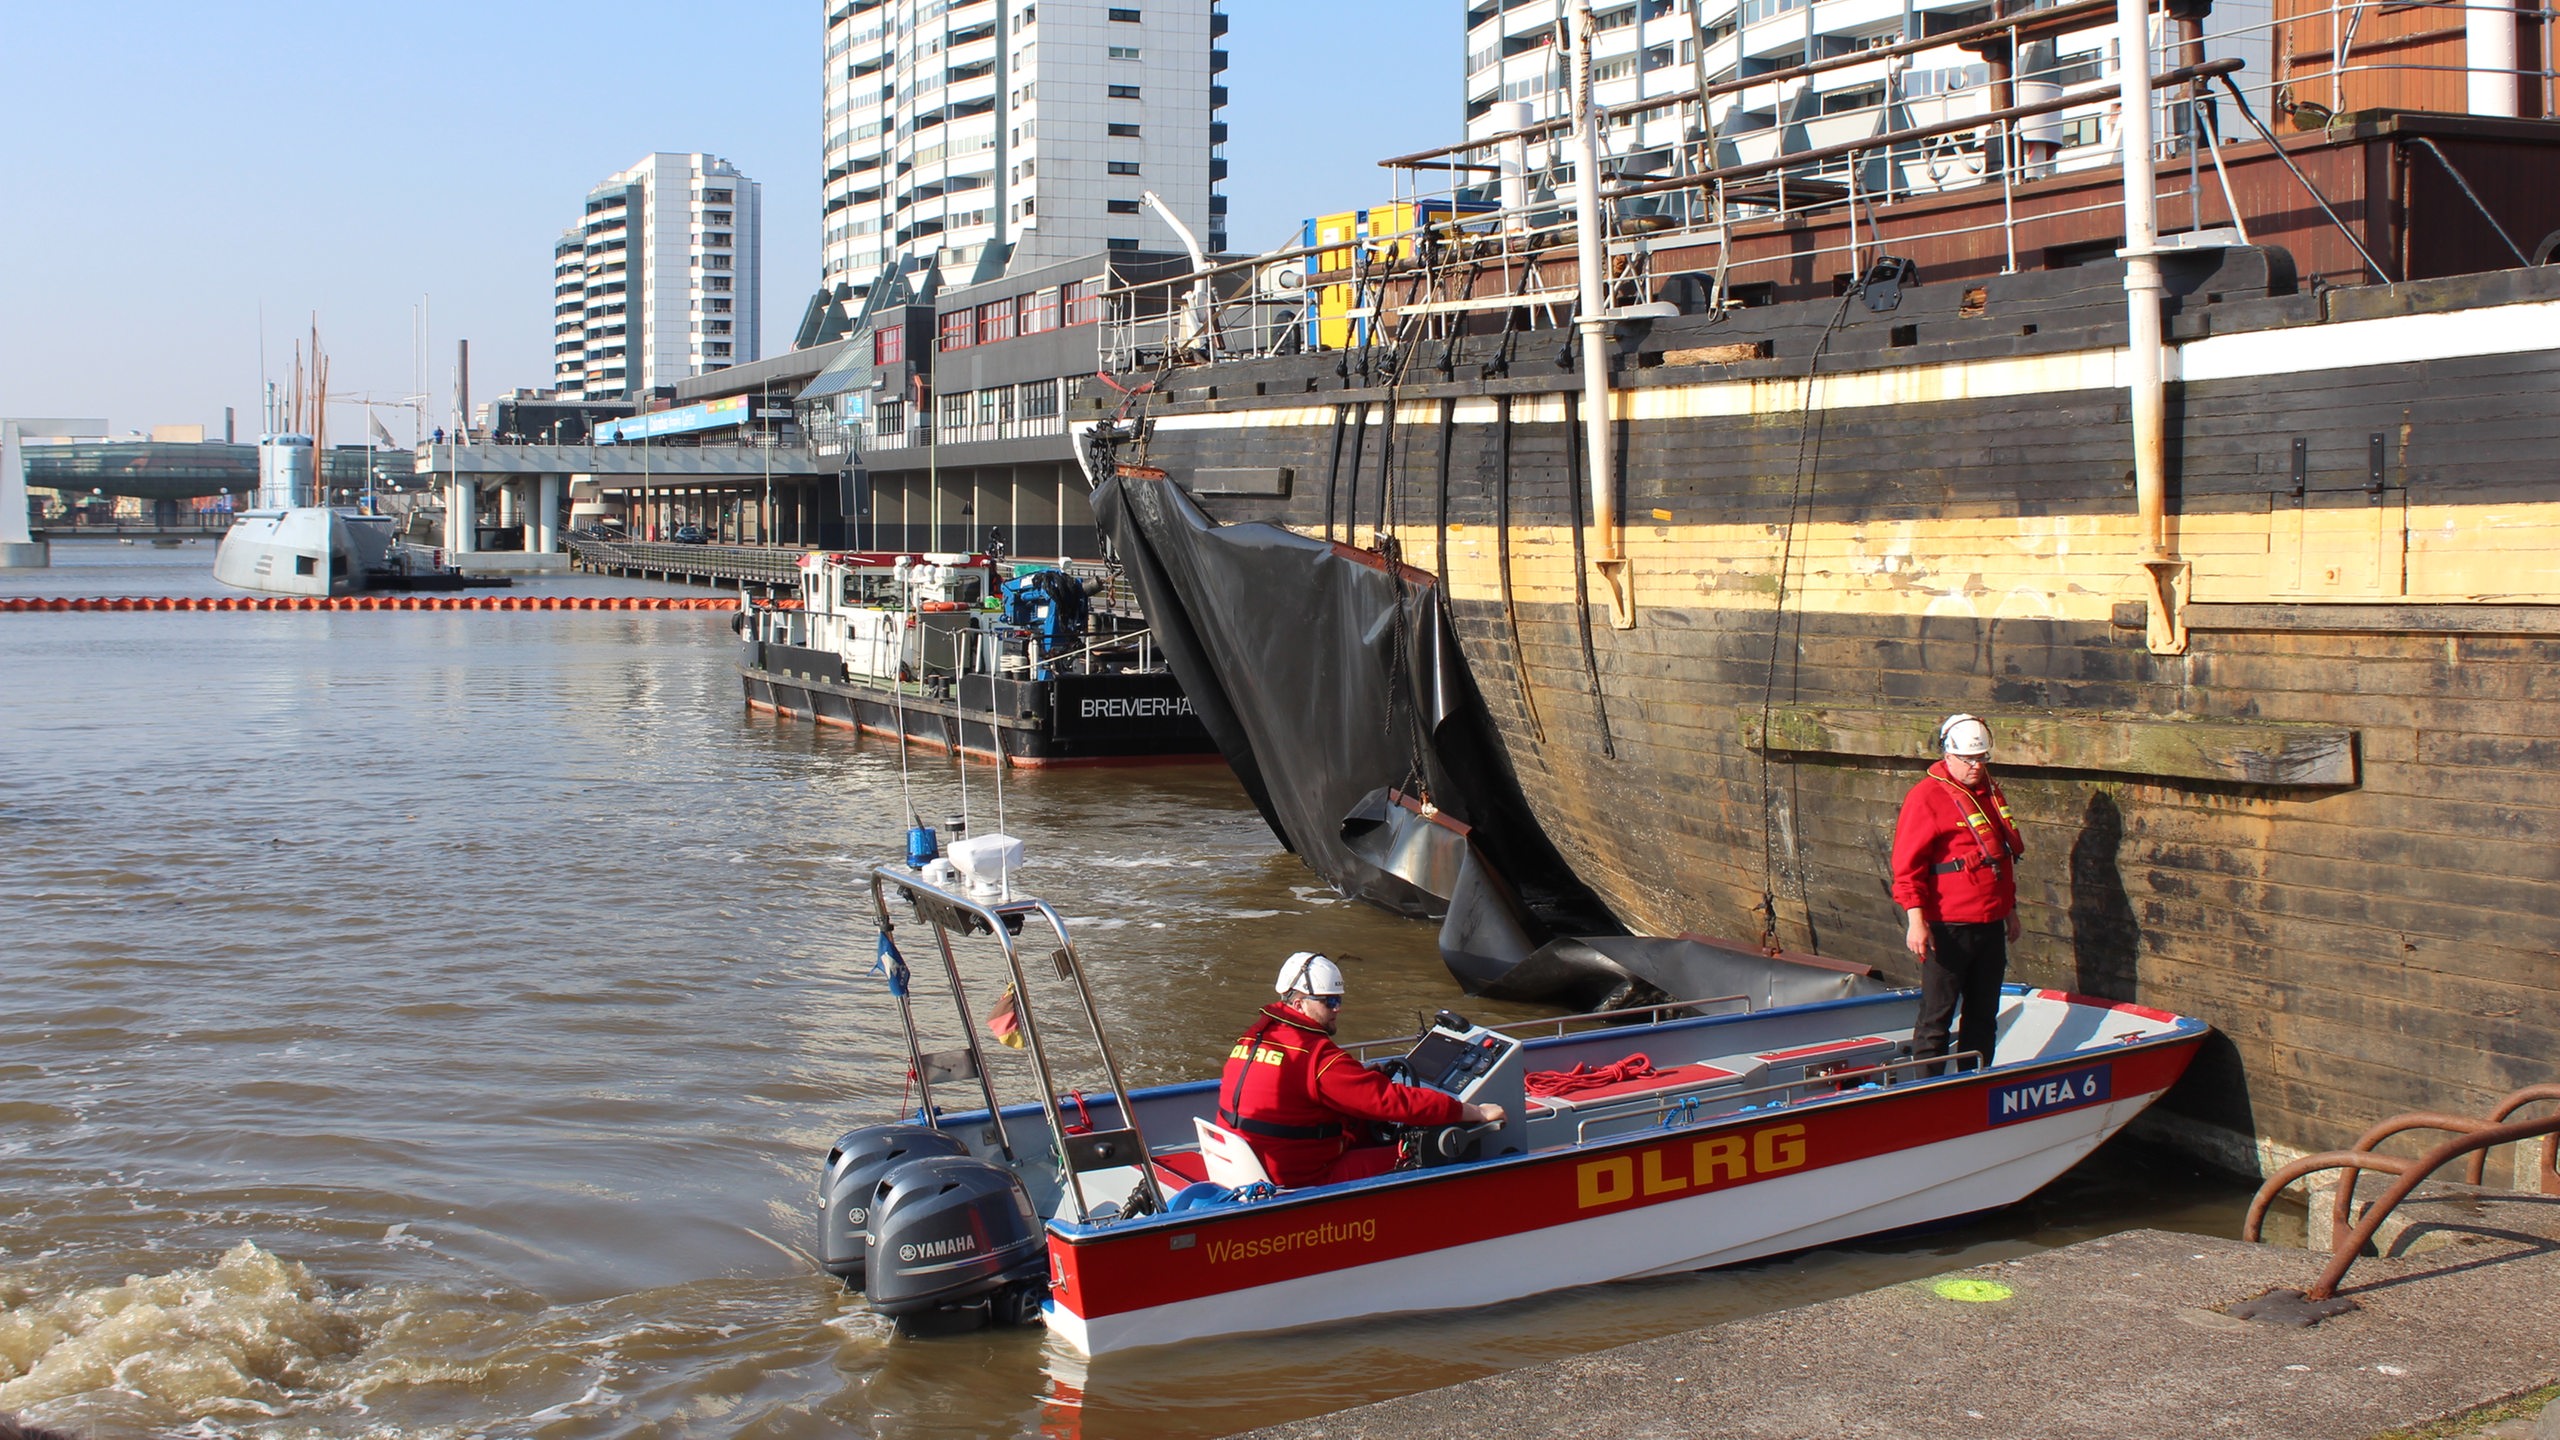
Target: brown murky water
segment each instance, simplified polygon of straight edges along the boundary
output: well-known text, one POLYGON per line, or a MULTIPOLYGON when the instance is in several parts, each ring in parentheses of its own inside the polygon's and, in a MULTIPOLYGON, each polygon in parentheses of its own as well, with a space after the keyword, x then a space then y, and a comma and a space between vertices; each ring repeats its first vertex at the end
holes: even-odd
MULTIPOLYGON (((0 623, 0 1312, 0 1410, 96 1436, 1211 1436, 2143 1224, 2233 1233, 2241 1197, 2159 1154, 2117 1147, 2023 1208, 1958 1228, 1691 1277, 1626 1284, 1496 1308, 1083 1362, 1033 1331, 903 1340, 812 1266, 812 1190, 829 1140, 894 1108, 904 1086, 860 867, 896 856, 905 810, 994 818, 991 774, 896 750, 744 714, 723 617, 707 614, 220 614, 13 615, 0 623)), ((1277 956, 1306 945, 1361 953, 1345 1034, 1386 1034, 1455 999, 1423 928, 1338 902, 1275 845, 1222 768, 1188 766, 1008 777, 1001 802, 1032 857, 1026 880, 1070 916, 1122 1053, 1142 1083, 1206 1073, 1259 1000, 1277 956)), ((210 550, 61 546, 54 571, 0 577, 0 593, 210 593, 210 550)))

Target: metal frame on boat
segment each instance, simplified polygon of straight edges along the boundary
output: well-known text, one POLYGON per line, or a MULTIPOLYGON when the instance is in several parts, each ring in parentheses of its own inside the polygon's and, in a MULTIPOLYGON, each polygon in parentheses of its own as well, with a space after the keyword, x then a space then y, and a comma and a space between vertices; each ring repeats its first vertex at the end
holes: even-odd
POLYGON ((2022 1200, 2092 1151, 2177 1081, 2208 1027, 2158 1010, 2015 986, 2005 992, 2001 1039, 1989 1066, 1936 1076, 1910 1049, 1917 993, 1898 991, 1789 1007, 1705 1013, 1739 996, 1494 1029, 1444 1013, 1422 1035, 1354 1047, 1369 1052, 1405 1047, 1410 1084, 1464 1074, 1467 1097, 1502 1100, 1510 1113, 1500 1128, 1410 1136, 1409 1168, 1357 1182, 1290 1190, 1210 1183, 1196 1133, 1216 1107, 1216 1079, 1129 1090, 1061 917, 1040 899, 972 899, 885 865, 872 872, 883 950, 921 1101, 910 1120, 851 1132, 831 1151, 822 1197, 826 1264, 901 1320, 975 1306, 1046 1325, 1086 1354, 1394 1313, 1483 1305, 1578 1285, 1719 1266, 1960 1216, 2022 1200), (1036 1102, 1002 1103, 953 941, 977 933, 996 943, 1036 1102), (932 928, 961 1048, 929 1051, 889 909, 894 894, 932 928), (1013 934, 1036 923, 1056 938, 1050 965, 1085 1026, 1075 1040, 1035 1019, 1036 972, 1013 934), (1615 1066, 1594 1088, 1540 1097, 1531 1076, 1615 1066), (945 1111, 935 1084, 973 1087, 984 1108, 945 1111), (943 1186, 944 1210, 917 1210, 913 1174, 943 1186), (1095 1093, 1060 1087, 1077 1042, 1095 1093), (1024 1122, 1045 1123, 1050 1144, 1023 1144, 1024 1122))

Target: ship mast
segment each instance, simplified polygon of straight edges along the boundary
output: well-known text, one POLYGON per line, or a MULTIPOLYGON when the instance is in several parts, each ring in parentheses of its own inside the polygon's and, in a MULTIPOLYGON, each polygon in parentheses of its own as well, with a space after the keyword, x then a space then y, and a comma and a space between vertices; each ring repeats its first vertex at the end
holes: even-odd
POLYGON ((2117 0, 2121 68, 2119 97, 2126 274, 2129 326, 2129 410, 2133 440, 2141 558, 2149 588, 2148 644, 2153 653, 2182 654, 2187 638, 2177 604, 2186 566, 2171 556, 2166 523, 2164 371, 2162 313, 2164 294, 2157 236, 2151 76, 2149 0, 2117 0))
POLYGON ((1576 150, 1577 326, 1581 336, 1582 414, 1587 450, 1587 473, 1592 494, 1593 566, 1608 597, 1612 624, 1623 629, 1634 625, 1627 561, 1622 552, 1613 446, 1614 431, 1609 372, 1609 301, 1605 280, 1605 235, 1600 204, 1599 130, 1592 55, 1597 26, 1589 0, 1574 0, 1564 28, 1569 40, 1570 92, 1576 150))

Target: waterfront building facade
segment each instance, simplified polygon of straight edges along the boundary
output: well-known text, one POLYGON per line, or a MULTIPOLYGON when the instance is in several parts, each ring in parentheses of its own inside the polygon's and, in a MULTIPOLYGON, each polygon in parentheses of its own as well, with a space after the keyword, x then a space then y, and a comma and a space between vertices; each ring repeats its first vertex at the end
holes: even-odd
MULTIPOLYGON (((1865 139, 1875 134, 2093 91, 2089 101, 2033 117, 2018 129, 2020 177, 2113 165, 2119 145, 2115 105, 2103 77, 2113 73, 2115 32, 2104 25, 2055 34, 2022 27, 2015 40, 1977 38, 1719 94, 1710 106, 1714 164, 1726 165, 1865 139)), ((1641 103, 1817 62, 1830 62, 1984 24, 1998 6, 1968 0, 1594 0, 1593 97, 1609 115, 1602 145, 1613 173, 1634 180, 1694 172, 1702 160, 1696 110, 1691 105, 1641 103)), ((1466 0, 1465 136, 1480 142, 1568 117, 1571 91, 1563 31, 1577 0, 1466 0)), ((2232 55, 2248 61, 2242 84, 2266 84, 2272 0, 2171 0, 2155 24, 2155 68, 2232 55), (2208 11, 2215 16, 2215 40, 2205 43, 2198 23, 2208 11)), ((1814 164, 1789 176, 1866 195, 1999 171, 1998 140, 1977 132, 1916 148, 1902 175, 1870 159, 1855 177, 1845 159, 1814 164)), ((1570 146, 1562 131, 1541 131, 1504 160, 1524 166, 1529 192, 1512 203, 1571 199, 1570 146)), ((2174 148, 2190 112, 2162 99, 2153 132, 2174 148)), ((2034 10, 2021 3, 2008 9, 2026 23, 2034 10)))
POLYGON ((862 302, 886 274, 932 263, 954 282, 991 279, 1005 267, 1038 268, 1090 254, 1172 249, 1172 234, 1141 199, 1152 190, 1212 252, 1225 248, 1223 84, 1225 18, 1212 0, 826 0, 822 290, 862 302))
POLYGON ((586 195, 580 220, 561 235, 554 246, 555 361, 552 387, 566 400, 621 400, 759 357, 761 186, 724 159, 701 153, 659 152, 608 178, 586 195))

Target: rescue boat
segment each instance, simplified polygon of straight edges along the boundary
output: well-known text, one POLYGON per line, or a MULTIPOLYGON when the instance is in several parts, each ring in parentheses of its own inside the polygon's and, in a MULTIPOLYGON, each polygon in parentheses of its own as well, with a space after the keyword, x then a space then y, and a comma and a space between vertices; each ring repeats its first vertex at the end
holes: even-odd
POLYGON ((882 957, 922 1101, 909 1117, 848 1132, 830 1151, 821 1190, 823 1264, 908 1328, 953 1313, 1046 1327, 1086 1355, 1424 1310, 1484 1306, 1569 1287, 1728 1265, 1998 1208, 2026 1198, 2093 1151, 2175 1083, 2210 1029, 2200 1022, 2151 1008, 2020 986, 2005 989, 1994 1054, 1923 1062, 1911 1054, 1919 992, 1895 989, 1758 1009, 1740 994, 1493 1027, 1444 1011, 1421 1034, 1345 1047, 1399 1080, 1505 1108, 1500 1125, 1406 1132, 1400 1169, 1376 1178, 1296 1190, 1271 1186, 1241 1139, 1215 1125, 1218 1079, 1128 1089, 1062 918, 1041 899, 1004 897, 1009 871, 949 890, 893 865, 872 872, 882 957), (990 948, 1010 993, 996 1009, 1028 1063, 991 1066, 961 958, 990 948), (892 897, 934 933, 932 974, 910 972, 896 943, 892 897), (1029 1103, 1003 1103, 998 1075, 1037 1089, 1029 1103), (948 1017, 931 1027, 917 1013, 928 998, 948 1017), (956 1022, 959 1048, 926 1048, 956 1022))

